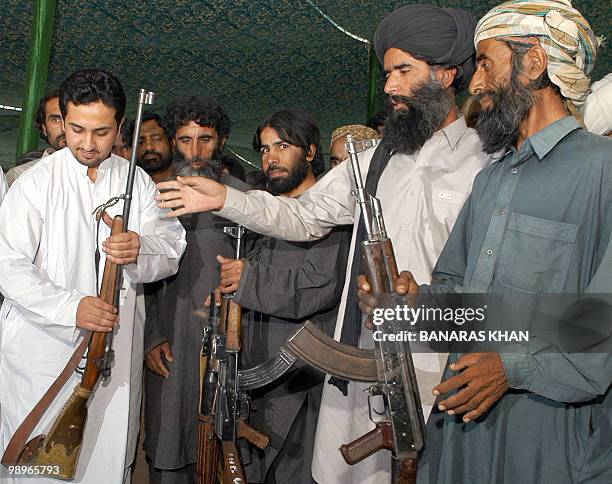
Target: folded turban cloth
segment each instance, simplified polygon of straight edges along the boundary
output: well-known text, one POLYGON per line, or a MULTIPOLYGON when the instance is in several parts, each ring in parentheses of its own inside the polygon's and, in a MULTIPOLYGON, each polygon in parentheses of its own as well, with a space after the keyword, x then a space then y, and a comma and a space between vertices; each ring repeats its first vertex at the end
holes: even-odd
POLYGON ((609 74, 597 82, 593 83, 591 93, 587 96, 583 112, 585 125, 588 130, 596 134, 600 134, 604 135, 612 131, 612 74, 609 74))
POLYGON ((448 67, 457 67, 456 84, 459 89, 463 88, 469 81, 474 71, 474 55, 475 51, 472 40, 476 22, 474 16, 470 13, 462 10, 424 5, 411 4, 400 7, 389 14, 380 22, 375 33, 374 44, 375 51, 380 63, 384 64, 384 52, 391 48, 397 48, 408 53, 417 58, 424 59, 432 64, 448 67))
POLYGON ((589 91, 590 77, 595 61, 599 43, 588 22, 572 5, 570 0, 515 0, 506 2, 492 9, 478 22, 474 39, 476 44, 481 41, 492 38, 506 38, 520 42, 520 38, 533 37, 538 39, 540 44, 547 54, 548 62, 547 72, 551 82, 558 86, 563 96, 578 107, 583 103, 589 91))
POLYGON ((347 134, 351 134, 355 141, 362 141, 372 139, 379 139, 380 137, 377 131, 371 128, 361 125, 347 125, 335 129, 332 133, 332 137, 331 142, 333 143, 338 139, 347 135, 347 134))

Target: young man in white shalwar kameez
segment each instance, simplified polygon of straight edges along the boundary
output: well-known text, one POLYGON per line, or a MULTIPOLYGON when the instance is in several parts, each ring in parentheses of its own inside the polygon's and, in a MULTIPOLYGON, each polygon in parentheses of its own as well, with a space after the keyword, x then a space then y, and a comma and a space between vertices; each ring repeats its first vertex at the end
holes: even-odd
MULTIPOLYGON (((137 284, 162 279, 175 273, 185 246, 184 231, 178 221, 167 219, 155 203, 156 188, 149 176, 139 168, 136 173, 128 232, 111 237, 107 222, 123 211, 123 201, 109 208, 99 228, 100 255, 99 280, 106 258, 124 266, 124 277, 120 297, 119 311, 96 296, 96 222, 92 214, 95 208, 125 191, 129 163, 110 152, 124 114, 126 99, 119 80, 105 71, 83 70, 72 74, 60 87, 60 103, 66 134, 67 147, 45 158, 16 181, 0 207, 0 290, 6 297, 0 313, 0 455, 4 451, 16 429, 60 373, 83 336, 83 330, 114 332, 115 359, 109 385, 99 385, 90 402, 83 444, 74 482, 90 484, 130 482, 130 467, 134 459, 139 424, 143 351, 144 301, 137 284)), ((80 378, 75 372, 31 435, 46 432, 80 378)), ((60 482, 52 478, 40 478, 39 483, 60 482)), ((17 483, 21 480, 14 475, 8 482, 17 483)))

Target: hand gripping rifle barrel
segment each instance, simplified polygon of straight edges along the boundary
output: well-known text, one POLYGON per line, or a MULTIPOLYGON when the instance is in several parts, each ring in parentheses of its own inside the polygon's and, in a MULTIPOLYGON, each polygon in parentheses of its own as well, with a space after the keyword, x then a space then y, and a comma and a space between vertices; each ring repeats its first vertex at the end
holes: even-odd
MULTIPOLYGON (((110 376, 114 356, 112 348, 113 332, 105 333, 93 332, 88 347, 86 366, 80 383, 76 388, 55 421, 48 435, 40 435, 32 439, 26 446, 29 455, 35 456, 31 462, 41 473, 52 472, 52 477, 69 480, 75 475, 87 419, 87 405, 92 396, 100 379, 107 380, 110 376)), ((136 167, 138 142, 144 106, 153 102, 154 93, 141 89, 139 99, 133 139, 133 147, 125 193, 110 200, 96 210, 97 217, 101 217, 102 211, 123 199, 123 214, 114 217, 111 229, 111 236, 126 231, 128 226, 136 167)), ((122 275, 121 266, 106 259, 99 297, 118 308, 122 275)))
MULTIPOLYGON (((371 394, 383 395, 386 408, 386 420, 376 423, 376 428, 353 442, 341 447, 341 451, 347 463, 354 464, 383 448, 393 451, 393 481, 406 484, 416 482, 416 470, 419 452, 424 445, 425 427, 413 362, 408 343, 384 337, 391 334, 400 334, 403 328, 398 320, 386 320, 375 329, 383 333, 381 338, 375 338, 375 349, 379 363, 379 383, 371 389, 371 394)), ((367 192, 363 184, 357 151, 352 137, 347 135, 347 145, 356 188, 353 192, 361 211, 366 236, 362 243, 363 262, 372 293, 383 307, 392 307, 403 302, 402 298, 396 294, 397 267, 392 244, 386 232, 380 201, 367 192)))

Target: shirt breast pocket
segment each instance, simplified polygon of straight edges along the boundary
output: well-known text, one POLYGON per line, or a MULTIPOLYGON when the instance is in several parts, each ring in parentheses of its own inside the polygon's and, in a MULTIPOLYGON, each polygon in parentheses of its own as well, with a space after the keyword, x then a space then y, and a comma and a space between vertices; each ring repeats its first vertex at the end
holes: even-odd
POLYGON ((432 198, 432 204, 435 217, 437 220, 447 226, 449 231, 453 226, 466 197, 464 193, 433 185, 431 194, 432 198))
POLYGON ((556 221, 513 212, 510 217, 499 259, 500 263, 500 270, 499 279, 502 284, 524 291, 534 293, 558 293, 562 291, 564 286, 572 256, 579 226, 571 223, 556 221))

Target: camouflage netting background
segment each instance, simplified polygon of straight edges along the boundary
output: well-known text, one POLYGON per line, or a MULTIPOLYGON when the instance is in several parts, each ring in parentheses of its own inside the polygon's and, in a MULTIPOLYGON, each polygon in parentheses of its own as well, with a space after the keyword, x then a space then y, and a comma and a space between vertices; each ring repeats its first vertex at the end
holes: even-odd
MULTIPOLYGON (((141 2, 126 0, 57 0, 49 73, 48 89, 56 88, 68 74, 79 68, 94 67, 110 70, 122 80, 129 99, 128 114, 133 114, 138 89, 142 87, 157 92, 155 110, 162 112, 170 99, 178 94, 195 93, 216 97, 227 109, 233 122, 229 146, 258 165, 258 158, 251 148, 252 132, 265 114, 281 107, 302 107, 311 111, 320 122, 323 138, 323 148, 327 150, 332 129, 343 124, 364 123, 367 112, 367 47, 336 29, 314 8, 313 3, 348 31, 371 40, 377 23, 386 13, 407 2, 384 0, 215 0, 160 0, 141 2)), ((33 0, 0 0, 0 104, 21 106, 24 89, 33 0)), ((5 169, 14 163, 17 135, 18 113, 0 110, 0 162, 5 169)), ((587 17, 598 35, 608 37, 612 18, 609 0, 576 0, 572 3, 587 17)), ((465 8, 480 16, 500 1, 447 0, 416 3, 465 8)), ((601 50, 593 78, 598 80, 611 70, 611 51, 605 46, 601 50)), ((379 81, 379 102, 383 101, 382 85, 379 81)))

